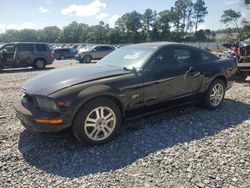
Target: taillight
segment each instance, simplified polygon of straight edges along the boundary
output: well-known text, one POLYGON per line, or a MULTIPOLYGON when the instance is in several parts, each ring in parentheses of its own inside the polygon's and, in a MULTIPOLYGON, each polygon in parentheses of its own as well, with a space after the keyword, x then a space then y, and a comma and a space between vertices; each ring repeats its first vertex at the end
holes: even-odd
POLYGON ((52 52, 50 51, 48 55, 50 56, 48 57, 54 57, 54 52, 52 52))

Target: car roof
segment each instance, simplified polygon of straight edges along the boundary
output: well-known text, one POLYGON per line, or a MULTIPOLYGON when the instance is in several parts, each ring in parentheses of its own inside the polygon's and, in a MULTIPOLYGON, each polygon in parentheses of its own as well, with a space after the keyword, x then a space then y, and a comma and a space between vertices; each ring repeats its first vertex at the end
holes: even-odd
POLYGON ((129 45, 129 47, 134 47, 149 48, 159 48, 172 45, 179 46, 193 47, 193 48, 195 47, 185 44, 178 43, 172 42, 152 42, 150 43, 142 43, 129 45))
POLYGON ((47 43, 39 42, 10 42, 12 43, 6 43, 5 45, 9 44, 7 45, 12 44, 16 45, 19 44, 42 44, 47 45, 47 43))

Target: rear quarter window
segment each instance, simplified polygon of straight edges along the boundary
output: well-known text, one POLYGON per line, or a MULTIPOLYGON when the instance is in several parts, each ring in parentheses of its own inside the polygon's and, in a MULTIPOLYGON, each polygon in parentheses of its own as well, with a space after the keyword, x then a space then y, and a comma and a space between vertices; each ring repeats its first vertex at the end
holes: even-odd
POLYGON ((202 50, 201 50, 197 52, 196 56, 197 56, 196 58, 198 63, 204 63, 214 61, 218 59, 218 57, 213 54, 210 53, 202 50))

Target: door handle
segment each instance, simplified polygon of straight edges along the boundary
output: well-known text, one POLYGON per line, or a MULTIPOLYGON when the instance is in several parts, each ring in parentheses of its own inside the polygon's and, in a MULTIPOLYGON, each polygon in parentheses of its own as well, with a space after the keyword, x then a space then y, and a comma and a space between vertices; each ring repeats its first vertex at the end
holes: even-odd
POLYGON ((186 73, 188 76, 192 76, 196 77, 200 75, 202 73, 200 72, 196 70, 195 71, 193 67, 190 67, 188 71, 186 73))

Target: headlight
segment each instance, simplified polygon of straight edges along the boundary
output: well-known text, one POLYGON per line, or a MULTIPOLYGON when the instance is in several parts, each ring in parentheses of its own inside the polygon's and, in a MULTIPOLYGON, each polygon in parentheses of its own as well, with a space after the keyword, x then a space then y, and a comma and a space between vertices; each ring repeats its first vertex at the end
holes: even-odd
POLYGON ((36 100, 38 105, 40 109, 45 111, 52 112, 58 112, 60 111, 59 108, 55 102, 48 98, 44 97, 36 97, 36 100))

